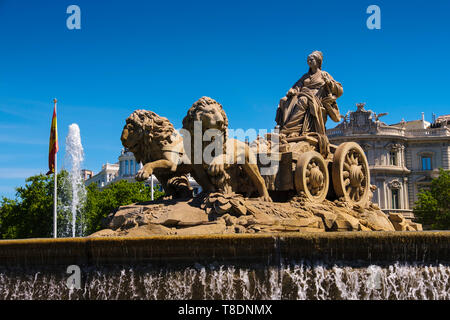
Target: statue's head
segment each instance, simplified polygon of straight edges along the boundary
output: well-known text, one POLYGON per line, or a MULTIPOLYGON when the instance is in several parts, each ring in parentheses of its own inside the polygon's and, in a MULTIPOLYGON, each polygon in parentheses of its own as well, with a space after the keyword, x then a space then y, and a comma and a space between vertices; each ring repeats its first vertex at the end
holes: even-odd
POLYGON ((208 97, 202 97, 194 103, 187 113, 183 120, 183 129, 189 133, 189 138, 185 135, 183 141, 185 144, 184 149, 190 159, 193 159, 194 153, 194 148, 193 147, 196 143, 196 141, 201 141, 203 148, 210 144, 210 141, 223 141, 223 148, 227 139, 228 124, 228 120, 222 105, 213 99, 208 97), (204 135, 208 132, 209 139, 204 140, 204 135), (196 131, 201 128, 201 132, 196 131), (223 140, 215 140, 220 138, 223 140))
POLYGON ((140 162, 145 163, 153 159, 160 159, 163 147, 166 147, 176 142, 179 138, 176 131, 173 126, 167 118, 161 117, 152 111, 142 110, 136 110, 126 119, 126 123, 123 129, 121 137, 122 145, 134 154, 137 161, 140 162))
POLYGON ((222 105, 213 99, 208 97, 202 97, 194 103, 188 111, 186 116, 183 120, 183 128, 188 130, 192 135, 194 132, 194 122, 199 120, 202 124, 202 131, 210 129, 216 129, 226 133, 228 126, 228 120, 226 115, 223 109, 222 105))
POLYGON ((310 68, 310 70, 313 68, 322 69, 322 67, 323 55, 321 51, 313 51, 307 58, 307 63, 310 68))

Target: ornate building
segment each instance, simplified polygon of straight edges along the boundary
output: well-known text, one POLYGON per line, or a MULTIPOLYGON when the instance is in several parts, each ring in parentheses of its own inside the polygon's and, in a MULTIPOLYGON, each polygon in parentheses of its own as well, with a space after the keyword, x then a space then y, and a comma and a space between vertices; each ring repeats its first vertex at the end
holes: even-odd
MULTIPOLYGON (((142 168, 142 164, 137 163, 133 153, 123 148, 119 157, 118 158, 118 162, 113 164, 107 163, 102 165, 101 171, 94 175, 92 171, 84 169, 83 174, 85 178, 85 184, 86 186, 92 183, 96 183, 101 189, 111 183, 121 180, 126 180, 130 182, 134 182, 136 173, 142 168)), ((193 178, 189 177, 189 181, 193 189, 194 194, 201 192, 201 188, 193 178)), ((160 188, 160 184, 155 176, 153 176, 153 183, 160 188)), ((150 183, 150 178, 147 183, 150 183)))
POLYGON ((417 195, 422 188, 426 187, 437 174, 438 168, 450 170, 450 116, 441 116, 432 123, 425 121, 423 114, 421 120, 405 121, 392 125, 388 125, 379 119, 387 113, 377 114, 370 110, 365 110, 365 104, 357 104, 357 111, 347 113, 339 125, 332 129, 327 130, 327 134, 331 143, 338 144, 348 141, 355 141, 359 143, 366 153, 371 171, 371 184, 376 185, 377 189, 374 194, 374 200, 384 212, 402 212, 405 217, 413 218, 412 209, 417 199, 417 195))
POLYGON ((124 149, 122 149, 121 153, 118 159, 118 163, 111 164, 109 163, 103 164, 100 172, 92 176, 86 180, 85 184, 88 185, 92 183, 96 183, 101 188, 107 185, 112 182, 120 180, 127 180, 131 182, 134 181, 134 176, 140 169, 142 165, 136 162, 133 153, 130 152, 124 149))

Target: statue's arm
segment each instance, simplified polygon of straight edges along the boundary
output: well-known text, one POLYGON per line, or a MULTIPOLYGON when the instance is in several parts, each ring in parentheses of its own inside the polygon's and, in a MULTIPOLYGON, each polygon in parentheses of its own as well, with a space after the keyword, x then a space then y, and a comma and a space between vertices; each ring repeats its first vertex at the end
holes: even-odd
POLYGON ((327 72, 323 71, 323 74, 326 84, 328 87, 330 91, 336 98, 340 97, 343 93, 343 89, 342 84, 333 79, 333 77, 329 74, 327 72))
POLYGON ((328 114, 332 120, 336 122, 340 122, 341 118, 340 112, 335 100, 343 94, 343 88, 341 84, 333 79, 327 72, 323 72, 323 76, 325 81, 325 85, 329 88, 328 89, 332 96, 328 96, 324 97, 322 101, 326 109, 328 114))
POLYGON ((289 96, 289 92, 291 92, 298 93, 303 86, 304 80, 305 79, 307 75, 305 74, 292 86, 290 90, 289 90, 287 95, 289 96))
POLYGON ((157 170, 163 170, 172 169, 174 165, 175 164, 171 161, 163 159, 164 160, 159 160, 147 163, 139 170, 135 177, 136 181, 144 181, 150 177, 156 169, 157 170))
POLYGON ((331 104, 324 104, 327 110, 327 112, 331 119, 335 122, 340 122, 341 118, 341 116, 337 105, 335 102, 331 104))

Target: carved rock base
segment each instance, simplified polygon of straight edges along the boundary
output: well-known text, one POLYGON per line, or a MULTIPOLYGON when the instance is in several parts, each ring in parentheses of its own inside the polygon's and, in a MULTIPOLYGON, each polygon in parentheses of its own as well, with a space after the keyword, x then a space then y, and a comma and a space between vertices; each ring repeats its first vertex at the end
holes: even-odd
POLYGON ((407 222, 401 217, 387 216, 375 205, 365 208, 356 207, 350 208, 347 203, 338 201, 333 202, 326 200, 319 204, 309 202, 301 197, 294 197, 288 202, 264 202, 257 199, 245 199, 241 196, 220 196, 214 194, 187 200, 163 200, 146 203, 139 203, 121 207, 105 221, 105 228, 89 236, 92 237, 127 236, 135 237, 157 235, 190 235, 213 234, 248 233, 310 232, 343 231, 372 231, 421 230, 421 225, 407 222), (227 201, 232 202, 228 206, 227 201))

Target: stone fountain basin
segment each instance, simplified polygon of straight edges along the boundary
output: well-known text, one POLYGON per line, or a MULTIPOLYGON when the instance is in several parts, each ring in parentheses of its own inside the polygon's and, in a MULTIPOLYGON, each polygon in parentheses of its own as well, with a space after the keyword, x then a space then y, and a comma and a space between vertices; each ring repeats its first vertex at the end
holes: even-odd
POLYGON ((216 263, 233 264, 248 264, 279 265, 281 261, 323 261, 327 262, 344 261, 351 265, 360 264, 403 262, 450 263, 450 231, 396 232, 344 232, 310 233, 250 234, 178 236, 118 237, 5 240, 0 241, 0 266, 67 266, 72 264, 88 266, 119 264, 133 264, 150 263, 154 265, 177 264, 184 265, 216 263))

